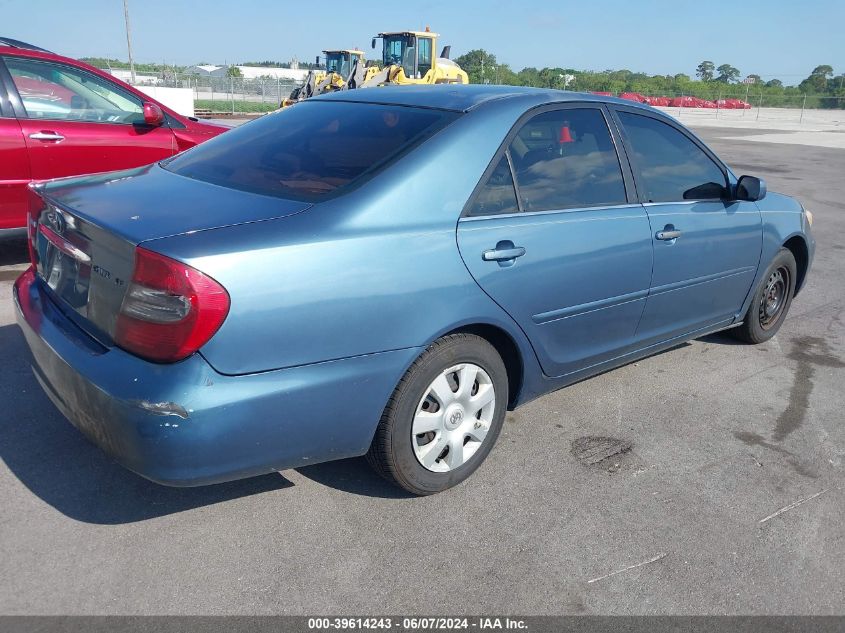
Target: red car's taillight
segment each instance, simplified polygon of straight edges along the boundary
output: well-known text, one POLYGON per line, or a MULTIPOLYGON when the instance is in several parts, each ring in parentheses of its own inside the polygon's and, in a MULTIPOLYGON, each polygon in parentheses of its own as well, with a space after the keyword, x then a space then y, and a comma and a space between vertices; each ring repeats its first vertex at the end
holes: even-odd
POLYGON ((115 342, 122 348, 146 359, 158 362, 174 362, 193 354, 213 336, 226 318, 230 305, 228 293, 218 282, 190 266, 137 246, 133 277, 124 297, 116 325, 115 342))
POLYGON ((27 234, 27 240, 30 259, 33 266, 37 266, 37 247, 36 245, 38 222, 40 215, 46 205, 43 199, 34 189, 30 188, 28 193, 29 205, 26 222, 27 234))

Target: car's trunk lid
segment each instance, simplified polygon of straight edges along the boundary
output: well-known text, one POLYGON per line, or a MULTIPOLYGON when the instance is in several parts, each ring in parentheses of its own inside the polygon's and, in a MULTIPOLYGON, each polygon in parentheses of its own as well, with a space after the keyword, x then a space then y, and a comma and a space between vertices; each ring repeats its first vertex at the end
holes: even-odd
MULTIPOLYGON (((38 217, 37 234, 37 272, 60 304, 80 325, 105 344, 111 343, 118 314, 134 268, 136 246, 159 238, 293 215, 308 208, 309 203, 280 199, 237 191, 175 175, 155 165, 139 169, 50 182, 38 189, 45 204, 38 217)), ((154 243, 144 246, 155 250, 154 243)))
POLYGON ((154 239, 237 224, 266 220, 292 215, 308 208, 310 203, 250 193, 180 176, 155 164, 142 168, 56 181, 47 184, 43 191, 44 195, 58 206, 79 217, 135 244, 154 239))

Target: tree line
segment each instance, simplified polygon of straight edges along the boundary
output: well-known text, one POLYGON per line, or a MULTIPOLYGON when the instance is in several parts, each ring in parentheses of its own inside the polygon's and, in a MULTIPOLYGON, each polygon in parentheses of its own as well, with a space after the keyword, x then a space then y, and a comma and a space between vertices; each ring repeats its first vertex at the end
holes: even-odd
POLYGON ((778 79, 763 81, 759 75, 749 73, 743 81, 740 70, 729 64, 716 65, 707 59, 697 66, 695 79, 683 73, 671 75, 652 75, 626 70, 586 71, 560 67, 527 67, 515 72, 507 63, 499 63, 495 55, 482 49, 475 49, 454 59, 468 74, 471 83, 492 83, 574 90, 585 92, 609 92, 615 95, 625 92, 634 92, 646 95, 686 95, 712 100, 720 98, 746 98, 755 105, 761 97, 765 106, 801 106, 807 94, 806 107, 845 108, 845 74, 835 75, 831 65, 820 65, 813 69, 808 77, 795 86, 788 86, 778 79))

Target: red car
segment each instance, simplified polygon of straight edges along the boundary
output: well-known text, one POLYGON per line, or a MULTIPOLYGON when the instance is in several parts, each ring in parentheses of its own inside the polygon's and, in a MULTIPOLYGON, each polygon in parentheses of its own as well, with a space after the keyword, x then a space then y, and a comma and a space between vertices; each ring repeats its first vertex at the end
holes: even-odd
POLYGON ((33 181, 137 167, 160 160, 226 131, 227 127, 200 122, 196 119, 180 115, 133 87, 94 67, 15 40, 0 37, 0 233, 25 227, 27 207, 26 186, 33 181))

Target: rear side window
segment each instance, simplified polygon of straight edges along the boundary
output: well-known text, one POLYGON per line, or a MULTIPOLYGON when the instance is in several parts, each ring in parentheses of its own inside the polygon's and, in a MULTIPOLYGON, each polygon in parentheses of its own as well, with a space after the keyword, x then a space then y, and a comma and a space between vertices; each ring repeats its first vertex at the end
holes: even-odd
POLYGON ((727 184, 726 177, 718 165, 693 141, 670 125, 649 117, 619 111, 619 116, 622 122, 634 155, 634 159, 639 169, 640 178, 649 202, 665 202, 702 199, 718 199, 725 196, 727 184))
POLYGON ((427 109, 344 102, 304 102, 251 122, 208 141, 164 163, 165 168, 177 174, 231 188, 262 194, 302 200, 315 200, 329 196, 365 178, 374 176, 391 162, 437 132, 457 117, 457 113, 427 109))
POLYGON ((503 155, 496 167, 483 186, 478 192, 467 215, 474 216, 495 215, 519 212, 511 169, 506 156, 503 155))
POLYGON ((528 121, 518 132, 509 149, 516 176, 516 180, 525 212, 621 204, 627 203, 621 166, 604 117, 598 108, 554 110, 539 114, 528 121))

